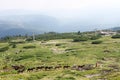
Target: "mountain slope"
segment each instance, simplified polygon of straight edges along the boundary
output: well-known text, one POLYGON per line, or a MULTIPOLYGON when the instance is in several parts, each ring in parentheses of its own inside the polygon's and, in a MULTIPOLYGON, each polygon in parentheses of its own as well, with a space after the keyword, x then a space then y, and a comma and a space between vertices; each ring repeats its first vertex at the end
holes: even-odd
POLYGON ((23 35, 27 34, 31 35, 32 33, 33 32, 22 28, 10 28, 12 29, 7 29, 0 31, 0 37, 11 36, 16 35, 20 35, 18 34, 23 35))
POLYGON ((56 29, 56 25, 57 27, 59 25, 59 21, 55 18, 50 16, 42 15, 13 15, 9 16, 4 16, 0 17, 1 20, 7 21, 12 23, 15 24, 19 25, 19 27, 23 27, 27 29, 34 29, 42 31, 51 31, 56 29))
POLYGON ((57 19, 54 18, 49 16, 41 15, 12 15, 10 16, 4 16, 0 17, 0 37, 3 37, 8 35, 12 36, 10 35, 17 35, 21 34, 22 35, 26 34, 30 34, 34 32, 35 33, 37 34, 40 33, 51 31, 55 31, 56 27, 57 25, 58 27, 58 23, 57 19))
POLYGON ((120 30, 120 27, 113 27, 115 28, 111 28, 111 30, 116 31, 120 30))

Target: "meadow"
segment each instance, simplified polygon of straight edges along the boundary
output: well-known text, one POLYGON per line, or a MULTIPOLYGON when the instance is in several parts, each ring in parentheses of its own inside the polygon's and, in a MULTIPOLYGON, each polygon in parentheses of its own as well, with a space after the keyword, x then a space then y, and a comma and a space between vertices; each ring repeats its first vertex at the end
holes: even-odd
POLYGON ((120 80, 120 39, 112 39, 111 36, 104 36, 99 39, 97 39, 102 41, 102 43, 98 44, 92 44, 92 40, 77 42, 73 42, 73 39, 57 39, 45 41, 35 41, 27 42, 23 40, 13 40, 13 42, 16 42, 16 44, 14 45, 8 42, 1 42, 0 44, 0 48, 5 48, 6 46, 10 48, 0 52, 0 80, 120 80), (17 43, 20 41, 24 41, 23 43, 17 43), (19 68, 15 70, 15 66, 19 68), (84 68, 80 66, 85 66, 84 68), (39 67, 43 66, 43 68, 39 67))

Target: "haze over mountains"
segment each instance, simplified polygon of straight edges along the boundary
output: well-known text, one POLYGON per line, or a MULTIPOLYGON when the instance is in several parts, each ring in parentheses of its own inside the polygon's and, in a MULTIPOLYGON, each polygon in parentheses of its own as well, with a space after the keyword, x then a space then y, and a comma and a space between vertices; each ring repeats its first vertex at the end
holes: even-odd
POLYGON ((54 18, 49 16, 39 15, 8 15, 10 16, 6 15, 8 16, 1 16, 0 19, 0 29, 1 27, 0 32, 0 36, 12 35, 23 34, 21 35, 26 34, 30 34, 34 32, 35 33, 41 33, 55 30, 56 26, 58 26, 58 21, 54 18))
POLYGON ((120 24, 120 9, 120 1, 118 0, 1 0, 0 3, 0 29, 1 27, 0 33, 5 34, 17 34, 17 32, 21 32, 21 34, 26 33, 31 33, 33 32, 40 33, 52 31, 59 32, 64 32, 89 31, 97 29, 107 29, 118 26, 119 28, 120 24))
POLYGON ((0 19, 0 37, 6 36, 9 35, 26 34, 30 34, 34 32, 36 33, 40 33, 52 31, 59 32, 68 32, 80 30, 79 24, 71 23, 70 23, 66 21, 61 21, 58 19, 57 18, 45 15, 31 14, 28 15, 27 13, 27 15, 23 14, 25 15, 19 14, 20 15, 16 14, 11 14, 7 15, 3 15, 3 17, 1 14, 0 19))
MULTIPOLYGON (((41 33, 53 31, 58 32, 72 32, 76 31, 75 32, 80 30, 81 31, 90 31, 96 29, 104 29, 114 27, 113 25, 105 25, 99 24, 96 22, 94 23, 89 20, 82 18, 82 19, 78 17, 79 18, 65 18, 63 17, 64 19, 53 16, 51 16, 44 14, 44 15, 40 13, 34 13, 30 12, 30 13, 26 11, 22 12, 24 11, 14 11, 10 10, 12 11, 8 11, 2 12, 0 14, 0 37, 6 36, 9 35, 14 35, 23 34, 21 35, 28 34, 32 34, 33 32, 37 34, 37 33, 41 33)), ((92 19, 91 17, 90 19, 92 19)))

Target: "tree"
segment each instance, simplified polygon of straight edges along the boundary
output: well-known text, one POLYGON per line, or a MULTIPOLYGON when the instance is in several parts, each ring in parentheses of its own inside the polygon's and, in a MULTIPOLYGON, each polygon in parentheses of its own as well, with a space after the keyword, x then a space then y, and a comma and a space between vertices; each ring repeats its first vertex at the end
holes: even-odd
POLYGON ((81 32, 79 30, 77 34, 80 35, 81 35, 81 32))

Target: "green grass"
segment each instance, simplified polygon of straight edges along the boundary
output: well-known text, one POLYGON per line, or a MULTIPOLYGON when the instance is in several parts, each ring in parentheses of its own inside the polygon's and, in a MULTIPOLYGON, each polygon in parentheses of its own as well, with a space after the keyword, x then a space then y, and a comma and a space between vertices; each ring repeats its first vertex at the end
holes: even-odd
MULTIPOLYGON (((118 64, 120 68, 120 65, 120 43, 120 39, 113 39, 110 37, 103 37, 98 40, 104 41, 100 44, 92 44, 90 43, 94 40, 90 40, 82 42, 73 42, 73 40, 71 39, 60 39, 47 41, 44 43, 39 42, 41 41, 27 42, 20 44, 16 44, 17 47, 16 48, 12 48, 10 45, 8 50, 4 52, 0 52, 0 80, 96 80, 101 78, 105 78, 109 80, 120 80, 119 74, 120 76, 120 70, 114 71, 109 74, 102 74, 101 73, 102 70, 105 69, 112 69, 107 66, 113 64, 118 64), (92 70, 81 71, 71 70, 72 69, 65 70, 63 69, 46 71, 42 70, 43 71, 34 71, 30 72, 24 71, 23 73, 19 73, 19 74, 11 68, 11 65, 24 65, 26 69, 27 68, 30 68, 39 66, 43 65, 48 66, 55 66, 59 64, 63 65, 61 66, 68 65, 72 66, 74 65, 93 64, 94 64, 95 66, 96 62, 100 62, 100 67, 98 67, 92 70), (93 74, 101 74, 98 76, 94 76, 90 78, 88 78, 84 75, 95 75, 93 74), (36 46, 33 48, 25 49, 24 46, 36 46), (4 67, 7 66, 7 70, 3 70, 3 66, 4 67), (108 50, 108 52, 105 52, 105 50, 108 50), (18 52, 16 55, 16 51, 18 52), (56 45, 57 43, 57 47, 56 45), (102 64, 102 68, 101 66, 102 64)), ((10 44, 6 43, 0 43, 0 47, 8 46, 10 44)))

